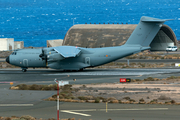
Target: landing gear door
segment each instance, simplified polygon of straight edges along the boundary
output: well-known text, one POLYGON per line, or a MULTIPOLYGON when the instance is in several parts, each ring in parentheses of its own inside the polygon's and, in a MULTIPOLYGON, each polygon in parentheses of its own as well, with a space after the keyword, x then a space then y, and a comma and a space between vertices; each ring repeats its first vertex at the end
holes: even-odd
POLYGON ((90 64, 90 57, 86 57, 85 60, 85 64, 91 65, 90 64))
POLYGON ((23 62, 24 67, 28 67, 28 59, 24 59, 23 62))

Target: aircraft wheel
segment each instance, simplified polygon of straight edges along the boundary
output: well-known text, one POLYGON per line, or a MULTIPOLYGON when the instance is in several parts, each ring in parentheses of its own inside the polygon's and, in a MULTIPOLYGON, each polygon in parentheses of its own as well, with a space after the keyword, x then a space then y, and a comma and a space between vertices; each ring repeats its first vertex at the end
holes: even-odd
POLYGON ((78 71, 83 71, 85 69, 82 68, 78 71))
POLYGON ((22 69, 23 73, 24 72, 28 71, 26 69, 22 69))

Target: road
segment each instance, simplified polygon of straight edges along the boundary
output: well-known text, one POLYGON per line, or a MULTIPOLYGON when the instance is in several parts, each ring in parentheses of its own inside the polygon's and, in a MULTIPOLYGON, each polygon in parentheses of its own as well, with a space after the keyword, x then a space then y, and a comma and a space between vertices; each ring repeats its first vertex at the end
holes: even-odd
MULTIPOLYGON (((10 82, 14 82, 14 85, 21 84, 54 84, 54 78, 57 78, 59 80, 66 80, 70 82, 70 84, 74 84, 111 83, 119 82, 119 78, 127 78, 125 77, 136 79, 136 78, 141 79, 149 77, 165 78, 171 76, 179 76, 180 69, 88 69, 84 71, 80 72, 66 72, 48 69, 30 69, 25 73, 22 72, 21 69, 0 69, 0 116, 15 116, 30 115, 39 118, 47 119, 50 118, 56 118, 56 110, 57 106, 55 101, 46 101, 42 100, 51 96, 57 92, 55 91, 32 91, 28 90, 24 91, 20 90, 9 90, 10 82), (74 83, 73 79, 77 79, 74 83)), ((179 113, 180 107, 175 105, 152 105, 130 104, 108 104, 108 111, 106 114, 105 107, 106 109, 105 103, 96 104, 94 103, 72 103, 60 102, 60 118, 73 118, 85 120, 90 120, 88 119, 97 120, 106 120, 110 118, 113 120, 121 120, 119 119, 128 120, 163 120, 167 120, 171 119, 175 120, 179 120, 180 116, 179 113)))

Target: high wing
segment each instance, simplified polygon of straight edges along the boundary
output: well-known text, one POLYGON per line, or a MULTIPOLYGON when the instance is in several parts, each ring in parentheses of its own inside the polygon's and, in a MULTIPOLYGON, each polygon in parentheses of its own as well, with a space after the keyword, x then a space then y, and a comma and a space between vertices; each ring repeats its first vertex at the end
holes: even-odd
POLYGON ((80 55, 81 53, 81 51, 79 47, 69 46, 57 46, 59 47, 46 48, 42 49, 42 53, 38 56, 42 58, 42 60, 45 60, 46 62, 46 64, 50 64, 50 63, 59 61, 70 58, 74 58, 80 55))
POLYGON ((75 57, 80 55, 81 51, 78 47, 70 46, 61 46, 57 47, 54 47, 54 50, 60 54, 65 58, 75 57))

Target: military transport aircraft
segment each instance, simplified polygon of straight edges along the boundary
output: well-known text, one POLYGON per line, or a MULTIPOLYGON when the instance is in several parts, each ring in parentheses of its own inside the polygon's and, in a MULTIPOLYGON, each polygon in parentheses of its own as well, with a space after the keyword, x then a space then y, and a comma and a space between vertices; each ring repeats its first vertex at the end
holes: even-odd
POLYGON ((74 70, 83 70, 84 68, 93 67, 105 64, 116 60, 145 50, 147 50, 151 48, 149 46, 152 41, 160 29, 162 25, 165 21, 168 21, 168 19, 160 19, 142 16, 139 23, 125 44, 121 46, 112 47, 96 48, 86 48, 71 46, 63 46, 47 48, 39 49, 27 49, 15 50, 11 55, 6 58, 6 62, 13 65, 21 67, 23 72, 26 72, 27 68, 30 67, 36 68, 37 67, 48 67, 53 69, 74 70))

